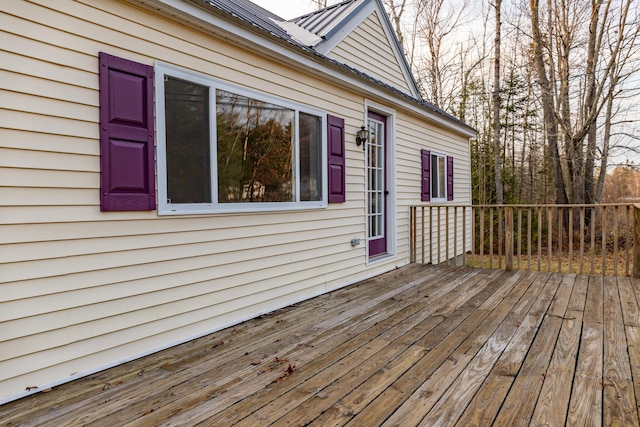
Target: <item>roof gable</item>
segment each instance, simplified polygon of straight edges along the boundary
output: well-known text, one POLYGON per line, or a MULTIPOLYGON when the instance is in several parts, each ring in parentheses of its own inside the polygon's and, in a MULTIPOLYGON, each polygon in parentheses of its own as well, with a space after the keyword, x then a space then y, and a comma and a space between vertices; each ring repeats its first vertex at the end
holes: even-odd
POLYGON ((315 51, 349 65, 414 96, 421 100, 420 93, 405 56, 389 20, 381 0, 347 0, 333 6, 290 20, 305 30, 321 38, 321 42, 313 46, 315 51), (376 39, 376 43, 371 43, 371 37, 376 39))
POLYGON ((401 64, 390 45, 386 43, 387 39, 381 25, 381 20, 375 11, 326 55, 327 56, 358 69, 375 78, 397 88, 402 91, 413 95, 413 88, 403 72, 401 64))

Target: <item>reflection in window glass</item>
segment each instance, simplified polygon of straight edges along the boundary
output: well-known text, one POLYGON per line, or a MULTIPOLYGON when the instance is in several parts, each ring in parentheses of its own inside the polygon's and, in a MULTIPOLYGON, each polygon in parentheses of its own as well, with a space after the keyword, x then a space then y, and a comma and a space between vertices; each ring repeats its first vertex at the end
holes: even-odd
POLYGON ((158 133, 158 179, 159 209, 160 213, 197 213, 272 210, 323 207, 326 201, 323 175, 327 167, 325 160, 326 124, 324 114, 315 108, 301 106, 293 102, 277 99, 240 89, 236 89, 214 79, 160 65, 156 67, 158 99, 158 122, 162 127, 158 133))
POLYGON ((322 121, 320 117, 300 112, 299 115, 299 131, 300 183, 300 201, 318 201, 322 200, 322 181, 321 177, 322 165, 321 161, 322 155, 321 139, 322 133, 322 121))
POLYGON ((218 203, 287 202, 295 201, 294 156, 294 124, 295 112, 289 109, 217 89, 216 96, 218 187, 218 203))
POLYGON ((208 87, 171 77, 167 77, 164 84, 165 100, 166 149, 167 163, 167 198, 173 203, 211 203, 211 195, 209 109, 209 91, 208 87))
POLYGON ((432 186, 431 193, 432 191, 431 198, 440 198, 439 192, 438 177, 439 177, 438 172, 438 156, 432 154, 431 159, 431 188, 432 186))
POLYGON ((438 156, 438 173, 439 181, 438 179, 439 187, 439 198, 446 198, 446 177, 445 172, 446 174, 445 163, 445 156, 438 156))

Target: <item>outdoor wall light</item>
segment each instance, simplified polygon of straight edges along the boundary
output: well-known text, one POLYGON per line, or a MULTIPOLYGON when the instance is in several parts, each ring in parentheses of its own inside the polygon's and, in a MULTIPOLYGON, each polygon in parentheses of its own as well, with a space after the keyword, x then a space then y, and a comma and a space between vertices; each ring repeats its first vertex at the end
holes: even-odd
MULTIPOLYGON (((369 131, 364 127, 366 126, 361 126, 361 129, 357 131, 356 138, 356 145, 359 146, 365 143, 369 137, 369 131)), ((363 149, 364 151, 364 146, 363 149)))

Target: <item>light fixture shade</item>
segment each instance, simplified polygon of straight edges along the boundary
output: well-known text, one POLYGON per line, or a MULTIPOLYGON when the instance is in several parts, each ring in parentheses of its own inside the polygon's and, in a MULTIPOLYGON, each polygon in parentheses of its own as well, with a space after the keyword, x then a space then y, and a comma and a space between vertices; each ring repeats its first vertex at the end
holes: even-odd
POLYGON ((356 142, 357 145, 359 146, 364 143, 366 142, 369 137, 369 133, 367 129, 365 129, 365 126, 361 126, 361 129, 357 131, 356 142))

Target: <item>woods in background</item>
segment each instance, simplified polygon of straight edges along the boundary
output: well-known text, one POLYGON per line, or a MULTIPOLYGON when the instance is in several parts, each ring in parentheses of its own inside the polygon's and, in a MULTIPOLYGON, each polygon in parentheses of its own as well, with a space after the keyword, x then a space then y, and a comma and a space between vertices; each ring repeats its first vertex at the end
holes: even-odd
POLYGON ((383 0, 391 22, 404 49, 425 99, 476 128, 479 133, 471 142, 473 204, 510 203, 594 203, 604 201, 606 174, 617 164, 626 164, 628 159, 640 159, 640 129, 635 118, 640 114, 640 2, 629 0, 502 0, 485 1, 456 0, 383 0))

